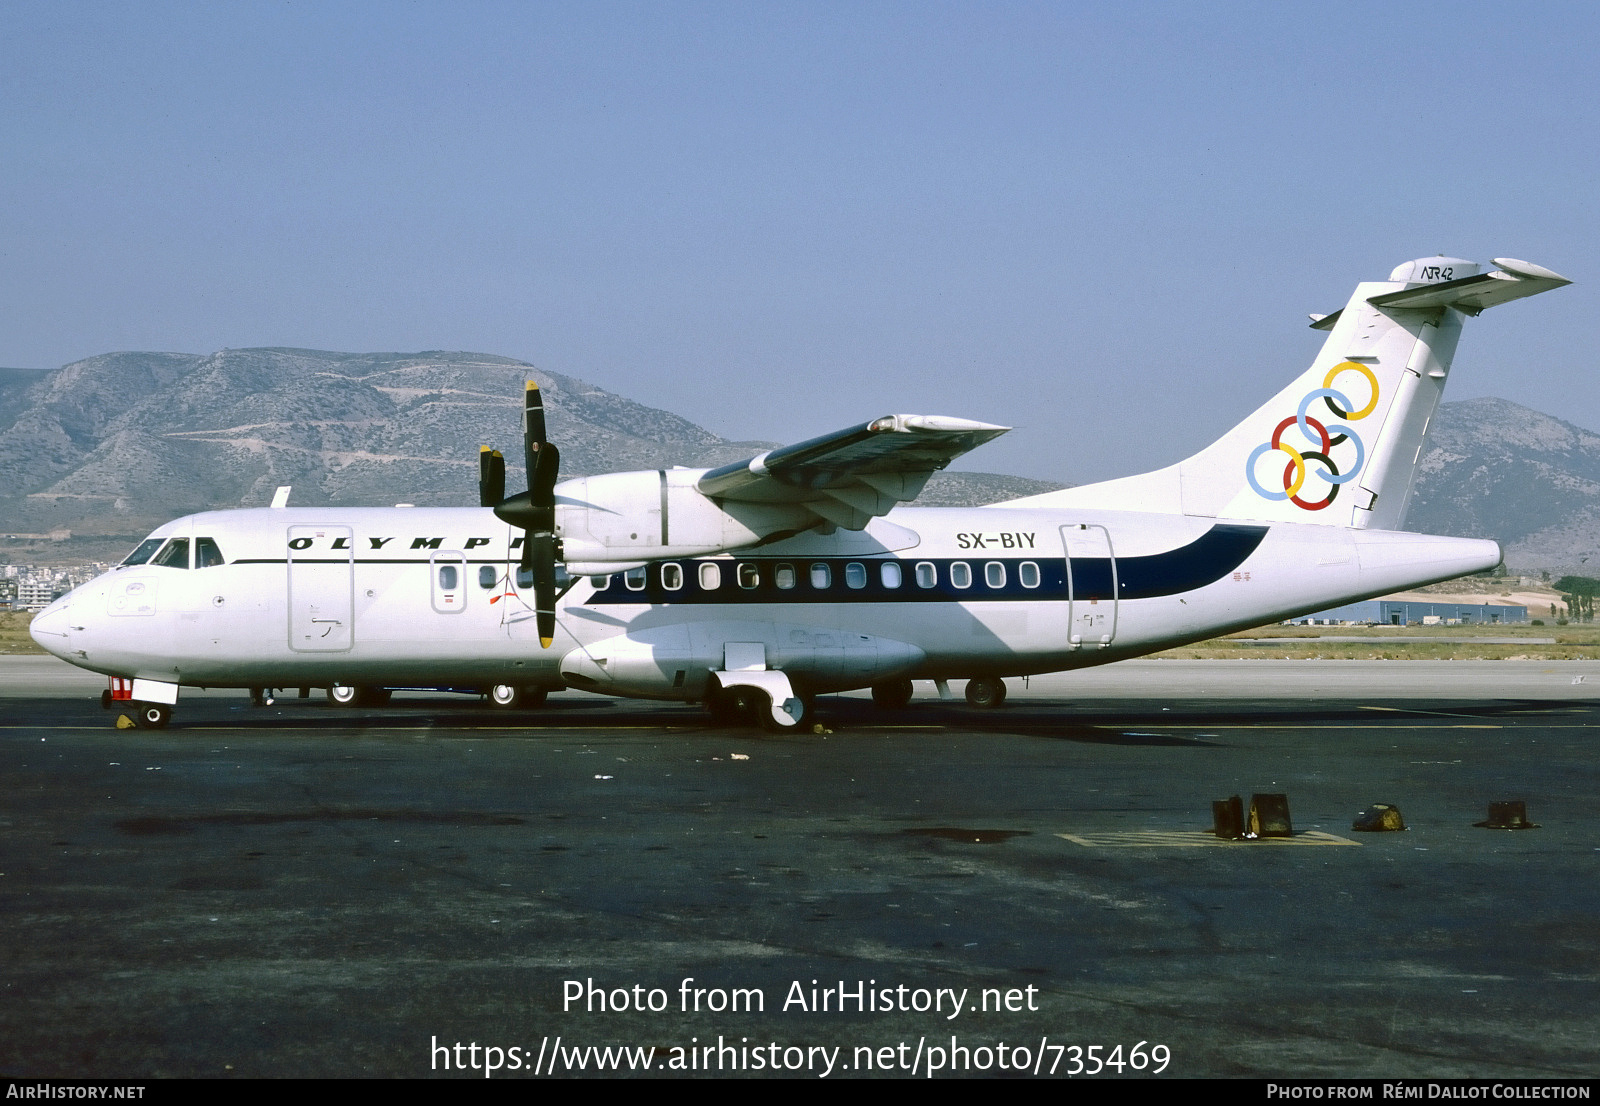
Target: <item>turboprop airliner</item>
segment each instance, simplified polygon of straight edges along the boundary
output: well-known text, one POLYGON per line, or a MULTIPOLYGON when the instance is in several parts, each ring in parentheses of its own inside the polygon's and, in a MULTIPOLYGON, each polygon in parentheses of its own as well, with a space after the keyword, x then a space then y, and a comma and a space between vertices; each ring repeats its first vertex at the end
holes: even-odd
POLYGON ((54 602, 31 622, 32 637, 57 657, 111 677, 110 699, 148 728, 166 725, 183 687, 324 687, 336 703, 378 702, 395 686, 482 688, 500 705, 532 704, 556 688, 704 704, 717 716, 748 710, 776 730, 807 723, 817 694, 869 687, 880 705, 905 705, 915 680, 965 679, 969 703, 998 705, 1008 678, 1102 664, 1492 567, 1502 559, 1497 543, 1400 531, 1418 461, 1466 316, 1571 282, 1535 264, 1499 258, 1488 273, 1470 261, 1440 257, 1402 263, 1386 281, 1360 283, 1344 309, 1312 320, 1327 336, 1310 368, 1214 443, 1178 464, 1143 474, 968 510, 909 507, 931 474, 1008 428, 951 416, 894 415, 719 467, 616 473, 562 480, 536 385, 527 384, 523 443, 529 490, 507 498, 503 456, 483 449, 478 507, 440 508, 265 508, 195 513, 157 528, 121 565, 54 602))

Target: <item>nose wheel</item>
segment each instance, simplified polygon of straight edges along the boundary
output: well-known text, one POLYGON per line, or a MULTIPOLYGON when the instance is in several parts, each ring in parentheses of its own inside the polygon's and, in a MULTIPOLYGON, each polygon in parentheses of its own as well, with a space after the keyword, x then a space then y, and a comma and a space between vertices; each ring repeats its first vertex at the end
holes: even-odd
POLYGON ((132 716, 136 727, 148 729, 162 729, 166 727, 171 717, 172 708, 166 704, 144 703, 133 703, 134 710, 132 716))

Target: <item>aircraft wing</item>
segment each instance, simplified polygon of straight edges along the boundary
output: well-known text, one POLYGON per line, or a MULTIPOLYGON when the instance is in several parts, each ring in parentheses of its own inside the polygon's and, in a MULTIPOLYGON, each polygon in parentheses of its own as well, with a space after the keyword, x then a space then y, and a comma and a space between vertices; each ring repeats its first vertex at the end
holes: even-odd
POLYGON ((955 458, 1006 432, 1009 427, 944 416, 891 415, 857 426, 763 453, 753 458, 709 470, 698 479, 697 489, 711 499, 742 502, 799 504, 829 522, 847 529, 862 529, 870 520, 919 495, 928 478, 955 458))

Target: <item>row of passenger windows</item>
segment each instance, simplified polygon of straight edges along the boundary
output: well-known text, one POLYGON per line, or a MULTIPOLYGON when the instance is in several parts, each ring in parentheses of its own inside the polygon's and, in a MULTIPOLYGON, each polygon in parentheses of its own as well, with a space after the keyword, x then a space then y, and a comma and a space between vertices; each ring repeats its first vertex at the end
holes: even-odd
MULTIPOLYGON (((809 566, 780 563, 771 566, 750 562, 739 562, 733 569, 733 579, 741 589, 754 589, 762 585, 764 574, 777 589, 788 590, 797 587, 803 570, 810 589, 825 590, 834 585, 835 566, 825 562, 813 562, 809 566)), ((710 561, 698 563, 697 574, 698 587, 705 592, 722 587, 724 564, 710 561)), ((848 589, 865 589, 869 582, 869 567, 863 562, 848 562, 843 566, 842 579, 848 589)), ((966 589, 974 585, 974 567, 967 562, 957 561, 948 565, 948 582, 953 588, 966 589)), ((878 562, 879 583, 886 589, 900 589, 904 583, 903 569, 899 561, 878 562)), ((939 568, 934 562, 923 561, 915 564, 912 576, 916 587, 930 589, 939 586, 939 568)), ((982 566, 983 583, 990 589, 1002 589, 1008 584, 1007 564, 991 560, 982 566)), ((661 586, 667 590, 679 590, 684 586, 685 572, 681 564, 669 562, 659 565, 661 586)), ((1016 566, 1017 581, 1025 588, 1038 588, 1041 582, 1040 568, 1035 562, 1027 561, 1016 566)), ((631 569, 623 575, 624 586, 631 591, 643 591, 647 583, 647 567, 631 569)))
MULTIPOLYGON (((126 566, 149 564, 156 566, 191 569, 190 538, 174 538, 170 539, 150 538, 141 543, 121 565, 126 566)), ((201 537, 194 540, 193 568, 205 568, 223 565, 225 561, 217 544, 211 537, 201 537)))

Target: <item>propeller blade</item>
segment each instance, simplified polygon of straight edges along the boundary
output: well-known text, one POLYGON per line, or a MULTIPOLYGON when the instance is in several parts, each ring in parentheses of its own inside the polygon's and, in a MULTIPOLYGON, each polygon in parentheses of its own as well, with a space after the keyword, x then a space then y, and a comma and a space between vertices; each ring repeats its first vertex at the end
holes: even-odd
POLYGON ((524 430, 525 441, 542 443, 546 441, 546 430, 542 396, 536 381, 528 380, 525 385, 524 430))
POLYGON ((534 515, 530 530, 554 532, 554 487, 559 477, 559 450, 554 444, 546 442, 532 455, 529 473, 529 499, 534 515))
POLYGON ((526 547, 531 555, 535 600, 536 626, 542 648, 548 648, 552 645, 555 632, 556 610, 555 538, 549 533, 530 534, 526 547))
POLYGON ((480 448, 480 507, 497 507, 505 498, 505 462, 501 452, 485 446, 480 448))

